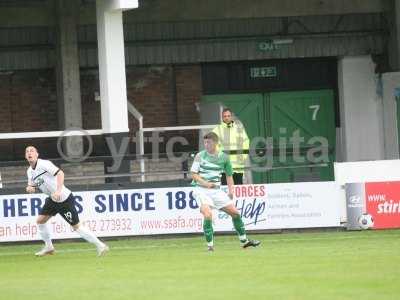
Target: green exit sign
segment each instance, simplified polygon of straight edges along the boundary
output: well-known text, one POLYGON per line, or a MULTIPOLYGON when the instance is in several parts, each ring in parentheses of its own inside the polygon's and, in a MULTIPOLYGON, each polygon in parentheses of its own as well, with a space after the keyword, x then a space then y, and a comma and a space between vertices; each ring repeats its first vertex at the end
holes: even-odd
POLYGON ((270 51, 279 50, 279 45, 274 43, 273 41, 263 41, 258 43, 258 49, 261 51, 270 51))
POLYGON ((253 78, 263 78, 276 77, 277 75, 277 68, 274 66, 270 66, 272 67, 254 67, 250 68, 250 77, 253 78))

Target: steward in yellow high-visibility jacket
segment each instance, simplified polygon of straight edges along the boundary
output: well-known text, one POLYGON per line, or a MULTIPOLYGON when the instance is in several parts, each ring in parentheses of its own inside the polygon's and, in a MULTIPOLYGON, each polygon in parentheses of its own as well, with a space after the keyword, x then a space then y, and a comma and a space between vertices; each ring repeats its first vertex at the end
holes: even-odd
MULTIPOLYGON (((233 120, 232 112, 229 108, 225 108, 222 113, 222 118, 223 122, 219 125, 214 128, 213 132, 217 134, 219 138, 219 144, 220 150, 226 151, 236 151, 247 150, 248 153, 249 147, 249 139, 247 135, 246 131, 242 123, 238 121, 233 120)), ((248 154, 232 154, 228 152, 229 158, 231 162, 233 170, 233 174, 234 184, 243 184, 243 175, 245 171, 244 169, 248 162, 248 154)), ((221 184, 226 184, 226 178, 224 173, 221 179, 221 184)))

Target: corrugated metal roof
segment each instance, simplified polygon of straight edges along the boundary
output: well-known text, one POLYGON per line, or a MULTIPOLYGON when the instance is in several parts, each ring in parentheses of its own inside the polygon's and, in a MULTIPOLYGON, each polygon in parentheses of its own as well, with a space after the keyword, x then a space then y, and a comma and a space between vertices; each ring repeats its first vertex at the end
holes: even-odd
POLYGON ((18 70, 39 69, 54 67, 54 54, 55 32, 53 28, 49 27, 18 27, 16 28, 0 28, 0 70, 18 70))
POLYGON ((245 60, 281 58, 327 56, 358 55, 371 53, 375 54, 383 52, 385 35, 385 25, 380 14, 356 14, 358 15, 328 16, 316 16, 276 18, 220 20, 184 22, 125 24, 126 60, 128 65, 164 64, 175 63, 190 63, 214 61, 245 60), (258 47, 259 43, 276 37, 287 38, 293 38, 293 44, 282 46, 278 49, 273 51, 259 51, 258 47))
POLYGON ((369 54, 378 54, 383 52, 384 44, 384 38, 378 35, 372 36, 358 35, 352 36, 345 36, 299 37, 293 38, 293 43, 287 45, 283 45, 278 49, 270 51, 260 51, 259 44, 264 40, 258 39, 240 39, 225 41, 214 41, 210 42, 206 41, 187 44, 183 43, 177 44, 168 44, 146 46, 140 45, 127 46, 126 57, 128 65, 164 64, 175 63, 187 63, 238 60, 250 60, 280 58, 311 57, 356 55, 369 54))
MULTIPOLYGON (((385 25, 380 14, 363 14, 361 15, 327 16, 317 16, 277 18, 247 19, 153 23, 125 24, 124 29, 126 44, 126 64, 133 65, 210 62, 236 60, 249 60, 277 58, 354 55, 383 53, 385 40, 387 35, 385 25), (267 51, 259 51, 259 44, 278 37, 293 39, 293 44, 283 45, 278 49, 267 51)), ((0 70, 26 69, 33 68, 48 68, 54 66, 54 53, 55 33, 52 27, 29 27, 0 29, 0 70)), ((78 28, 79 58, 81 67, 97 67, 97 34, 95 25, 85 25, 78 28)))
POLYGON ((283 35, 319 33, 327 33, 348 32, 367 31, 384 30, 384 25, 381 14, 356 14, 354 15, 311 16, 295 17, 267 18, 249 19, 217 20, 159 23, 145 23, 125 24, 124 28, 126 41, 136 42, 147 41, 198 39, 207 38, 250 37, 264 35, 283 35))
POLYGON ((46 4, 47 0, 0 0, 0 7, 3 6, 19 7, 24 6, 41 5, 46 4))
MULTIPOLYGON (((149 23, 142 23, 124 24, 124 33, 126 42, 140 42, 161 41, 182 40, 222 38, 237 37, 250 37, 266 35, 270 35, 324 33, 368 31, 384 30, 385 25, 380 14, 357 14, 355 15, 314 16, 248 19, 220 20, 192 21, 149 23)), ((79 26, 78 35, 78 39, 80 43, 96 42, 96 25, 79 26)))
POLYGON ((55 32, 53 28, 49 27, 19 27, 15 28, 0 28, 0 47, 13 46, 43 45, 53 45, 55 42, 55 32))
POLYGON ((124 28, 125 32, 125 40, 130 41, 184 40, 187 39, 212 38, 227 37, 233 37, 253 35, 274 34, 281 33, 283 28, 281 18, 264 18, 262 19, 243 19, 212 21, 173 22, 165 23, 149 23, 125 24, 124 28))
POLYGON ((40 69, 44 69, 53 67, 55 62, 54 57, 54 50, 45 49, 41 50, 28 50, 20 51, 4 52, 0 52, 0 71, 11 70, 21 70, 40 69))
POLYGON ((349 32, 366 31, 364 32, 379 30, 383 30, 385 26, 384 21, 381 14, 356 14, 354 15, 346 15, 324 16, 291 17, 287 18, 288 34, 326 33, 341 32, 349 32))
MULTIPOLYGON (((259 38, 251 39, 245 39, 215 40, 211 41, 205 40, 187 43, 162 43, 158 45, 128 45, 125 50, 126 65, 170 64, 212 62, 221 61, 253 60, 281 58, 310 57, 337 56, 372 54, 381 54, 384 50, 384 42, 385 38, 379 35, 364 35, 360 34, 349 36, 321 36, 317 37, 309 36, 300 36, 293 39, 293 43, 281 46, 277 49, 272 51, 260 51, 259 44, 265 40, 259 38)), ((97 67, 97 48, 82 48, 79 50, 81 67, 97 67)))

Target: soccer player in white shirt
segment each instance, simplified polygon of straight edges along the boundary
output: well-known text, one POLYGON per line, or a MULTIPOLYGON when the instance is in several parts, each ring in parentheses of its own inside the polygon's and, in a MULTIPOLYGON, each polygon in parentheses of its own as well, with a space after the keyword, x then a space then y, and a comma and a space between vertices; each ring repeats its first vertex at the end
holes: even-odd
POLYGON ((192 185, 194 185, 193 195, 197 203, 200 207, 200 211, 204 217, 203 224, 203 228, 208 247, 208 251, 214 251, 214 238, 212 222, 212 208, 218 209, 223 211, 232 217, 232 221, 235 229, 238 233, 239 239, 243 248, 259 246, 260 242, 256 240, 249 240, 246 235, 245 227, 239 212, 233 203, 233 190, 234 184, 232 176, 233 172, 231 163, 228 156, 223 152, 217 149, 218 141, 217 133, 211 132, 204 136, 204 146, 205 150, 201 151, 196 155, 191 169, 191 173, 193 180, 192 185), (228 186, 228 194, 220 189, 222 172, 225 172, 228 186))
POLYGON ((42 250, 34 254, 37 256, 43 256, 53 254, 55 250, 47 227, 46 223, 50 218, 58 213, 63 217, 82 238, 96 246, 98 256, 104 255, 110 248, 98 239, 91 231, 80 224, 78 214, 74 205, 74 198, 71 191, 64 186, 64 175, 63 171, 54 165, 51 161, 47 160, 39 159, 39 155, 37 149, 32 146, 28 146, 25 150, 25 157, 30 166, 27 171, 28 183, 26 190, 29 193, 35 193, 37 189, 49 196, 45 201, 44 205, 41 209, 37 219, 38 231, 45 244, 42 250))

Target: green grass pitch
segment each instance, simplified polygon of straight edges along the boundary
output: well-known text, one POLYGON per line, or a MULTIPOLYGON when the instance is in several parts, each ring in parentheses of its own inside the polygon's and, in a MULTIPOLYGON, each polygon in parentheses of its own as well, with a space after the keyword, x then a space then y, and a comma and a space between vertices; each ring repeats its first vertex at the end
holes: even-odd
POLYGON ((51 299, 56 300, 95 299, 99 300, 122 299, 152 299, 200 299, 204 300, 215 299, 277 299, 281 300, 320 299, 380 299, 400 299, 400 230, 382 231, 261 234, 251 236, 262 241, 260 248, 244 250, 240 248, 236 236, 230 235, 216 237, 215 253, 208 253, 202 236, 158 239, 142 238, 107 242, 111 249, 107 256, 98 258, 92 245, 82 242, 56 243, 57 254, 36 259, 32 254, 42 246, 37 244, 21 245, 0 245, 0 299, 17 300, 51 299))

